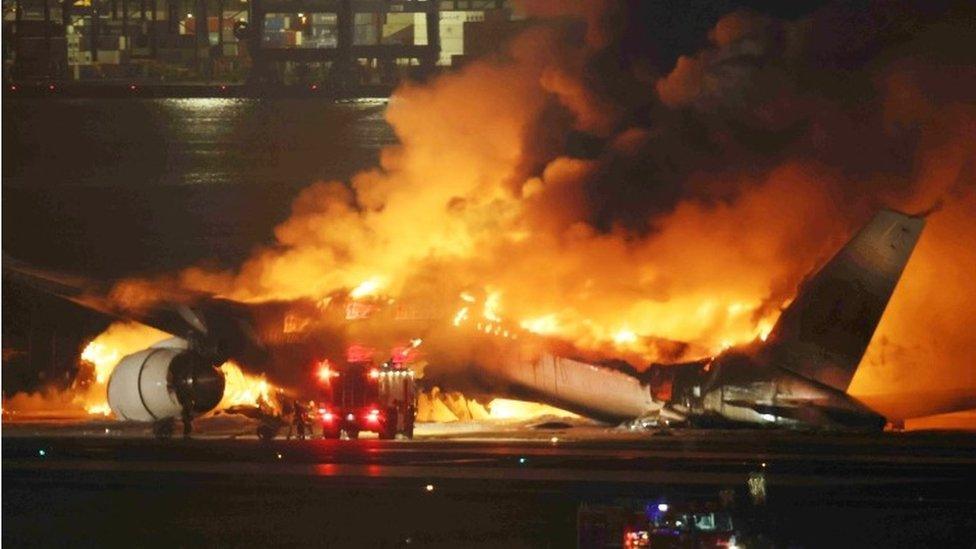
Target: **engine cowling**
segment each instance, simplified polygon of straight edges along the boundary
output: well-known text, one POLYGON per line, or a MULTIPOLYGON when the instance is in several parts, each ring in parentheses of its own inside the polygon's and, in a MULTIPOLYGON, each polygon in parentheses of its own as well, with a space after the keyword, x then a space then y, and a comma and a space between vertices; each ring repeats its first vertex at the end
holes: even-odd
POLYGON ((193 350, 165 347, 153 347, 123 357, 110 376, 107 389, 108 403, 117 418, 125 420, 151 422, 163 419, 181 417, 184 406, 188 407, 194 416, 205 413, 217 406, 223 396, 225 381, 223 373, 201 355, 193 350))

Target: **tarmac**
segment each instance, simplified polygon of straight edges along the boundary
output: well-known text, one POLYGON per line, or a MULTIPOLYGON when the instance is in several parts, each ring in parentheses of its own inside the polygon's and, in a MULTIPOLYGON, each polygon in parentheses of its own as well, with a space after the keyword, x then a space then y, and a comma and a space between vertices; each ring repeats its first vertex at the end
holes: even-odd
POLYGON ((971 547, 976 538, 976 434, 931 432, 861 434, 740 430, 718 431, 639 431, 555 418, 518 422, 477 422, 419 425, 415 440, 257 440, 249 424, 234 417, 200 423, 193 439, 156 440, 144 427, 107 421, 48 420, 3 422, 3 542, 12 546, 61 543, 84 546, 117 543, 157 546, 257 545, 570 547, 578 545, 584 507, 633 505, 652 500, 716 500, 721 493, 734 494, 734 508, 754 534, 776 546, 866 545, 971 547), (761 477, 768 497, 759 503, 753 500, 748 482, 761 477))

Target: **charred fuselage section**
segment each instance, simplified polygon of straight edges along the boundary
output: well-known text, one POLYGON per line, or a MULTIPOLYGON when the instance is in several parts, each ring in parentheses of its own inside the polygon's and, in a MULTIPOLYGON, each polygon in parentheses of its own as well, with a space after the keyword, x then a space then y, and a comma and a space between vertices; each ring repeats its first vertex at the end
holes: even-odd
POLYGON ((697 426, 725 426, 741 424, 800 428, 809 427, 843 429, 881 429, 886 420, 845 393, 799 376, 787 370, 765 365, 744 354, 726 354, 712 359, 676 365, 653 365, 644 375, 651 396, 666 408, 668 417, 684 421, 697 426))

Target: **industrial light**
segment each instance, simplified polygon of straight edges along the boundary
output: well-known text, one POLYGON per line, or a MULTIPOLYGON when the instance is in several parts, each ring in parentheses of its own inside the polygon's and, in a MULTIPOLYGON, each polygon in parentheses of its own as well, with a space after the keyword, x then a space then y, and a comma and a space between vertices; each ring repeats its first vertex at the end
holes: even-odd
POLYGON ((376 368, 371 368, 369 371, 369 377, 372 379, 378 379, 380 374, 379 370, 376 368))
POLYGON ((657 507, 658 511, 664 513, 662 512, 667 512, 669 509, 669 505, 665 503, 659 503, 657 507))
POLYGON ((425 487, 425 491, 430 492, 432 492, 434 489, 434 485, 432 484, 427 484, 425 487))
POLYGON ((44 449, 40 449, 38 452, 38 453, 40 457, 44 457, 46 456, 46 452, 44 449))

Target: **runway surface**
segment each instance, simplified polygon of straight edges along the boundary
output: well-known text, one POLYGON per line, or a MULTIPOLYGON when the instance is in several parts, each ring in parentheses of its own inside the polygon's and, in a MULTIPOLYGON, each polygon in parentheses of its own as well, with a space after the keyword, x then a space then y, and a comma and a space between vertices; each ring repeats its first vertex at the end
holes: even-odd
POLYGON ((117 427, 104 434, 104 423, 87 423, 83 428, 101 435, 78 436, 78 426, 5 423, 3 442, 3 541, 12 545, 67 542, 77 545, 116 543, 183 546, 279 544, 343 546, 577 546, 585 509, 638 507, 647 501, 716 500, 722 490, 735 494, 733 508, 753 535, 778 543, 814 547, 824 544, 910 546, 972 546, 976 537, 976 435, 953 433, 818 434, 765 431, 673 431, 666 433, 633 432, 590 425, 550 429, 506 425, 496 429, 482 425, 421 428, 419 439, 399 441, 258 440, 254 437, 207 434, 195 439, 156 440, 117 427), (747 481, 758 474, 766 481, 767 500, 759 505, 751 500, 747 481))

